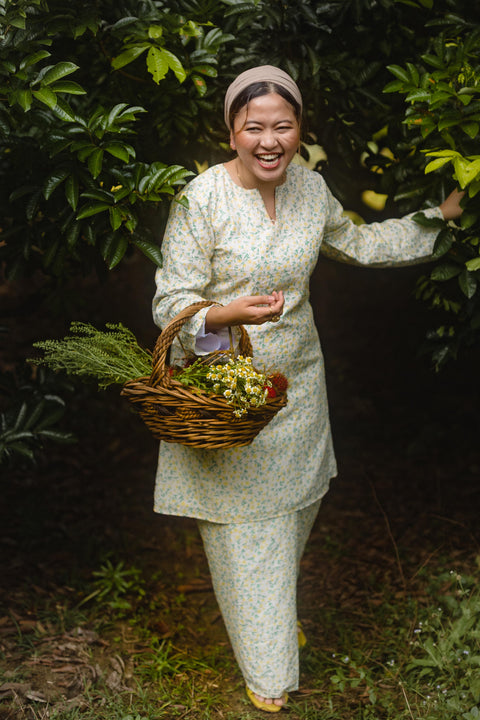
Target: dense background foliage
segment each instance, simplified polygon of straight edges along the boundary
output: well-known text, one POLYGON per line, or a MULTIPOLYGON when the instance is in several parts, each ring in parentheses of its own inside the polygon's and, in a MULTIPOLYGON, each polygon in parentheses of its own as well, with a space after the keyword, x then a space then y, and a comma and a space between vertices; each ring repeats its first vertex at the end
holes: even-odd
MULTIPOLYGON (((478 279, 480 275, 478 195, 480 188, 480 156, 477 149, 480 119, 480 9, 468 0, 334 0, 330 2, 263 0, 89 0, 76 7, 65 0, 0 1, 0 184, 1 228, 0 259, 7 284, 35 277, 35 303, 49 301, 49 312, 65 312, 69 285, 75 278, 95 273, 101 278, 136 251, 160 264, 160 236, 170 200, 178 188, 206 164, 226 158, 228 152, 221 108, 224 88, 236 73, 254 64, 268 63, 282 66, 296 78, 304 91, 306 109, 304 162, 321 171, 344 206, 368 221, 437 204, 456 185, 466 190, 466 210, 458 227, 439 222, 438 262, 427 276, 419 269, 418 295, 435 310, 428 339, 436 367, 478 341, 480 314, 478 279)), ((23 453, 29 456, 42 435, 69 438, 53 430, 62 412, 61 390, 44 384, 26 399, 21 373, 2 374, 3 397, 0 462, 23 453)), ((7 332, 12 318, 3 317, 7 332)), ((75 313, 69 297, 68 313, 75 313)))

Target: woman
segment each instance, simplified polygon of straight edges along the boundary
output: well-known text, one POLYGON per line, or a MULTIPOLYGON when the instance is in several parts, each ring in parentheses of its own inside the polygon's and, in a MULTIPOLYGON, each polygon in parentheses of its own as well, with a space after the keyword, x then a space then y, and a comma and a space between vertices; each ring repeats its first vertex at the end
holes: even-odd
MULTIPOLYGON (((322 499, 336 470, 330 431, 322 354, 308 297, 309 281, 320 251, 364 265, 389 265, 415 262, 430 257, 437 231, 422 228, 410 218, 357 227, 346 217, 319 174, 290 163, 299 148, 302 99, 298 87, 287 73, 268 65, 245 71, 229 86, 225 100, 225 119, 236 156, 231 161, 213 167, 194 179, 184 191, 189 207, 174 203, 163 243, 164 266, 156 274, 157 290, 153 304, 154 320, 161 328, 184 307, 205 298, 222 304, 203 309, 182 327, 182 346, 201 354, 227 346, 228 326, 248 325, 257 367, 276 367, 289 378, 289 403, 248 447, 221 451, 192 449, 178 444, 161 443, 155 494, 155 511, 197 518, 221 612, 252 703, 263 710, 276 713, 287 702, 287 693, 298 688, 298 631, 296 611, 296 580, 301 556, 322 499)), ((460 214, 460 193, 453 193, 441 207, 425 212, 430 216, 453 218, 460 214)))

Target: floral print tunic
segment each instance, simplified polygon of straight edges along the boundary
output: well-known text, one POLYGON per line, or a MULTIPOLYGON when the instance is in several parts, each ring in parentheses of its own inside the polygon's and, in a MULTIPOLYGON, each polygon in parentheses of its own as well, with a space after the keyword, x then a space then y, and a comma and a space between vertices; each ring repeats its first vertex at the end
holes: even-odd
MULTIPOLYGON (((174 202, 162 246, 164 265, 156 273, 157 290, 153 303, 154 321, 162 328, 183 308, 204 298, 225 304, 241 296, 284 291, 285 304, 281 322, 247 326, 253 347, 255 367, 282 371, 289 380, 288 403, 248 446, 223 450, 203 450, 161 441, 155 491, 154 510, 161 513, 189 516, 220 523, 245 522, 282 515, 306 507, 323 497, 337 471, 330 430, 323 357, 309 299, 309 281, 320 251, 344 261, 380 266, 415 262, 430 257, 437 231, 421 227, 409 217, 358 226, 343 215, 342 207, 328 189, 321 175, 293 163, 287 170, 286 181, 276 188, 276 222, 271 222, 258 189, 245 189, 235 184, 224 165, 216 165, 194 179, 182 192, 188 199, 188 208, 174 202)), ((208 309, 203 309, 184 325, 181 338, 184 347, 192 350, 208 309)), ((441 214, 439 208, 427 211, 427 215, 441 214)))

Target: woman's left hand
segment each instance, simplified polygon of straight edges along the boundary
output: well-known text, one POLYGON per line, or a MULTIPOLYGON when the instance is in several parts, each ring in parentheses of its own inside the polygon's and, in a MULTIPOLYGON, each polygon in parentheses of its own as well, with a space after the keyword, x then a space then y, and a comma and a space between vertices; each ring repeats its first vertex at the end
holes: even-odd
POLYGON ((465 195, 465 191, 460 191, 455 189, 444 201, 440 206, 443 216, 445 220, 454 220, 461 216, 463 209, 460 205, 460 202, 465 195))

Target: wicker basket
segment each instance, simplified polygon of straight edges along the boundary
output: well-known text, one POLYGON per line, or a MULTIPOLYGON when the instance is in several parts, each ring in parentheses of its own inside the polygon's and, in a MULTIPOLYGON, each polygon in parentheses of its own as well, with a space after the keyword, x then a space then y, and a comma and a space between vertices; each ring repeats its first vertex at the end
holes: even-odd
MULTIPOLYGON (((230 448, 249 444, 260 431, 287 402, 286 393, 282 393, 273 398, 268 398, 264 405, 249 409, 247 414, 239 418, 234 417, 232 407, 222 395, 208 394, 199 389, 194 392, 171 376, 166 360, 171 344, 184 323, 201 309, 215 303, 203 301, 192 304, 177 315, 162 331, 156 343, 153 354, 153 366, 150 378, 145 377, 130 381, 123 386, 121 394, 131 402, 155 437, 161 440, 206 449, 230 448)), ((244 327, 240 326, 239 354, 252 356, 252 347, 249 336, 244 327)))

